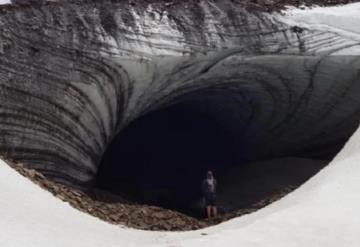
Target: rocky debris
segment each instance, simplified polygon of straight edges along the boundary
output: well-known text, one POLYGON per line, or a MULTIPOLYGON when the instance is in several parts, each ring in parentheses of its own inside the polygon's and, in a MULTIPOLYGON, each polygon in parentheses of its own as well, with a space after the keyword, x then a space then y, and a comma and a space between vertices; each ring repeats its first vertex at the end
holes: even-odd
POLYGON ((17 4, 42 4, 46 2, 46 0, 11 0, 12 3, 17 4))
MULTIPOLYGON (((234 0, 232 1, 243 5, 250 10, 252 9, 261 10, 268 12, 278 11, 283 10, 286 6, 305 7, 303 6, 310 7, 315 5, 320 6, 331 6, 347 4, 355 2, 359 2, 359 0, 234 0)), ((186 8, 191 8, 192 5, 197 4, 198 0, 197 1, 191 0, 118 0, 112 2, 128 2, 131 6, 146 4, 162 4, 167 8, 175 8, 181 5, 186 8)), ((50 4, 54 3, 57 4, 59 3, 64 4, 68 3, 77 4, 86 4, 92 1, 78 0, 12 0, 12 3, 19 5, 37 5, 50 4)), ((105 0, 104 3, 109 2, 105 0)), ((92 0, 95 2, 97 0, 92 0)))
POLYGON ((142 205, 135 202, 131 202, 105 191, 98 190, 90 192, 84 192, 49 180, 43 175, 35 170, 26 168, 16 161, 6 159, 7 163, 21 174, 52 194, 63 201, 68 203, 75 208, 113 224, 122 225, 138 229, 147 230, 172 231, 184 231, 200 229, 229 220, 229 219, 251 213, 281 198, 293 190, 295 188, 291 187, 277 191, 270 197, 264 199, 254 204, 250 208, 245 208, 232 212, 221 215, 217 218, 209 220, 201 219, 197 219, 178 212, 154 206, 146 205, 142 205))
POLYGON ((143 205, 127 201, 113 195, 109 196, 109 193, 99 191, 91 192, 84 192, 49 180, 40 173, 32 169, 28 169, 15 161, 7 160, 8 164, 24 176, 28 178, 38 185, 52 193, 55 196, 63 201, 68 203, 75 208, 113 224, 120 224, 139 229, 148 230, 161 230, 170 231, 193 230, 205 227, 208 225, 205 221, 199 220, 174 211, 168 210, 153 206, 143 205), (113 203, 96 200, 95 198, 105 197, 107 196, 115 198, 117 202, 113 203))

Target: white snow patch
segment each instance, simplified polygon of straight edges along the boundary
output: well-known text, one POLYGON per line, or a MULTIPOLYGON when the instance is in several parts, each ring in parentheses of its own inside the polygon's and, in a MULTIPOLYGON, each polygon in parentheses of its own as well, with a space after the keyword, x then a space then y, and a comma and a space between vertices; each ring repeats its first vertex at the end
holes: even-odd
POLYGON ((7 4, 11 4, 11 0, 0 0, 0 5, 7 4))
POLYGON ((9 247, 41 247, 54 246, 95 247, 104 246, 108 247, 117 246, 168 246, 271 246, 277 247, 302 246, 357 247, 360 240, 360 236, 358 210, 360 206, 360 165, 360 131, 358 130, 333 162, 303 186, 283 199, 255 213, 206 229, 190 232, 181 233, 147 232, 111 225, 76 210, 54 197, 14 171, 1 161, 0 168, 0 213, 1 217, 0 226, 0 246, 9 247))
POLYGON ((349 38, 353 38, 359 41, 360 35, 360 3, 347 4, 349 5, 333 7, 316 7, 309 9, 302 9, 291 7, 281 15, 277 15, 278 19, 283 22, 290 25, 297 26, 314 30, 319 29, 317 30, 329 31, 343 35, 349 38))

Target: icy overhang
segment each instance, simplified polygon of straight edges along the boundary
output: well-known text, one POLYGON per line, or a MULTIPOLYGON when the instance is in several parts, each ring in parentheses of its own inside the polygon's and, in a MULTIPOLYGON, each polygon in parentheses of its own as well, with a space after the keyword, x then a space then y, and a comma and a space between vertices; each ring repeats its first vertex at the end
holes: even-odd
POLYGON ((0 16, 0 66, 0 115, 0 149, 3 154, 38 170, 55 180, 84 188, 92 185, 102 156, 110 142, 124 127, 144 114, 173 104, 198 98, 205 100, 191 105, 200 108, 208 107, 204 111, 218 118, 233 134, 234 141, 247 141, 251 156, 261 158, 290 155, 318 157, 338 150, 358 126, 359 116, 359 45, 360 37, 349 34, 350 30, 345 33, 322 25, 298 25, 289 19, 248 9, 231 1, 186 3, 182 6, 172 7, 161 2, 134 4, 106 1, 101 4, 72 2, 65 4, 51 4, 8 9, 0 16), (218 101, 213 98, 222 99, 222 108, 216 107, 218 101))

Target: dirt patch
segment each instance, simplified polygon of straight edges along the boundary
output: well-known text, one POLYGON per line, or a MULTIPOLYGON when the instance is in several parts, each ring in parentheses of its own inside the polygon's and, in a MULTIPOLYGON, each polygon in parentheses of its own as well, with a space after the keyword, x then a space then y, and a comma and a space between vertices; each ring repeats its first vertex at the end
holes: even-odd
MULTIPOLYGON (((275 12, 279 11, 284 10, 286 6, 304 7, 303 6, 309 7, 317 5, 318 6, 329 6, 342 5, 357 2, 359 2, 360 0, 232 0, 232 2, 237 4, 250 10, 258 10, 266 12, 275 12)), ((45 5, 56 5, 67 4, 67 3, 80 5, 92 3, 99 4, 98 0, 30 0, 17 1, 17 4, 11 4, 1 5, 0 12, 7 10, 15 10, 19 8, 30 7, 28 6, 34 5, 38 6, 45 5)), ((199 0, 110 0, 100 2, 103 4, 107 2, 118 3, 123 2, 127 2, 132 6, 145 4, 152 3, 150 4, 164 3, 164 7, 166 8, 191 7, 191 5, 198 4, 199 0)))
POLYGON ((293 190, 295 188, 289 187, 275 192, 271 196, 256 203, 247 208, 243 208, 233 212, 221 215, 218 218, 210 220, 204 219, 197 219, 178 212, 149 205, 142 205, 135 202, 131 202, 117 196, 104 191, 99 190, 86 193, 64 185, 56 183, 47 179, 44 175, 32 169, 27 169, 18 162, 11 160, 2 158, 13 168, 21 174, 29 179, 44 189, 50 192, 56 197, 69 204, 75 208, 112 224, 121 225, 144 230, 181 231, 195 230, 203 228, 229 220, 229 219, 251 213, 281 198, 293 190))

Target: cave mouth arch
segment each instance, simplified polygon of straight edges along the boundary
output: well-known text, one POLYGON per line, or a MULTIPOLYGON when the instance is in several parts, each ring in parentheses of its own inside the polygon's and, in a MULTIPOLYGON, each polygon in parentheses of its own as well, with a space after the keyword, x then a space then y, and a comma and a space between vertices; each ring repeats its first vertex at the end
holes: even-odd
POLYGON ((99 170, 95 186, 123 196, 128 199, 143 203, 176 210, 194 215, 191 211, 201 195, 201 183, 207 170, 211 170, 220 175, 225 168, 233 165, 235 158, 231 144, 229 133, 212 117, 181 104, 177 104, 172 106, 147 114, 132 123, 114 138, 103 157, 99 170))
MULTIPOLYGON (((293 154, 280 152, 269 155, 260 155, 259 149, 264 148, 259 142, 266 139, 257 137, 256 141, 251 140, 255 137, 247 134, 247 130, 243 128, 243 132, 239 132, 236 126, 243 126, 249 119, 234 118, 229 112, 225 113, 234 102, 228 98, 229 94, 221 93, 207 97, 200 93, 193 99, 181 101, 145 114, 131 123, 114 138, 104 154, 99 168, 94 188, 107 191, 121 196, 122 198, 142 204, 159 206, 163 208, 175 210, 194 217, 203 218, 204 214, 201 191, 201 183, 205 176, 207 170, 213 170, 219 183, 218 198, 219 213, 225 214, 253 207, 263 207, 268 202, 291 191, 302 184, 326 165, 339 150, 343 143, 336 142, 319 148, 320 156, 311 157, 304 149, 304 154, 297 150, 293 154), (236 119, 237 123, 228 123, 236 119), (221 106, 216 109, 212 106, 221 106)), ((267 122, 257 123, 253 132, 259 132, 267 122)))

